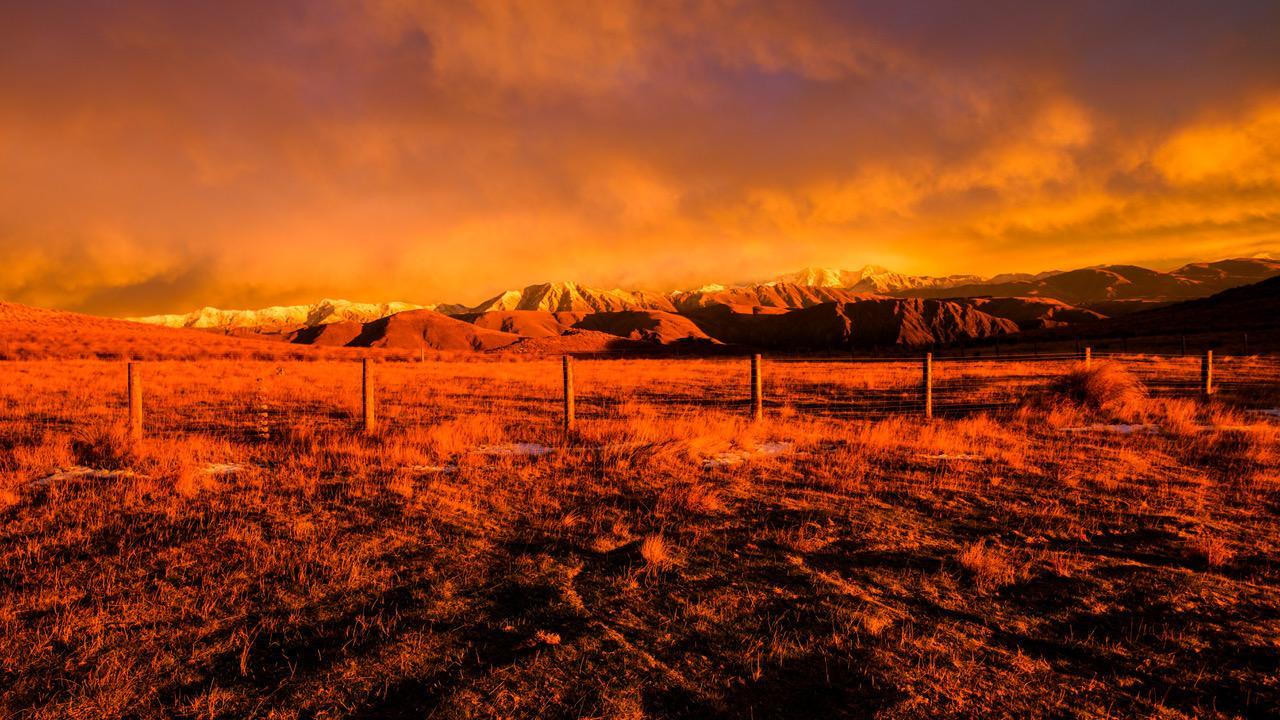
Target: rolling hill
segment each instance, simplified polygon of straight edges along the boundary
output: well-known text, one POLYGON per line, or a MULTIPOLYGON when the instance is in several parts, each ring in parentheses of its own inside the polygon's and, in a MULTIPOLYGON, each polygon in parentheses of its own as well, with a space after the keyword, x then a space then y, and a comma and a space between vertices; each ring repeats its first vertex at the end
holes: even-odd
POLYGON ((460 351, 492 351, 522 343, 521 352, 531 352, 533 348, 566 348, 570 351, 611 351, 624 348, 638 349, 671 344, 696 342, 715 344, 694 322, 684 316, 658 311, 627 311, 578 314, 531 311, 507 311, 469 314, 452 317, 427 310, 413 310, 365 323, 343 322, 301 329, 289 335, 290 342, 309 345, 460 351), (629 343, 613 343, 616 338, 629 343))
POLYGON ((365 323, 345 322, 321 325, 296 331, 289 336, 290 343, 311 345, 405 349, 409 350, 426 349, 438 351, 480 351, 497 349, 520 341, 522 336, 480 327, 430 310, 423 309, 407 311, 365 323))
POLYGON ((624 312, 594 313, 586 315, 573 325, 575 329, 601 332, 637 341, 666 345, 677 343, 701 342, 712 344, 718 343, 704 332, 690 319, 682 315, 658 311, 622 311, 624 312))
POLYGON ((532 310, 507 310, 457 314, 452 317, 487 329, 516 334, 530 338, 559 336, 588 314, 580 312, 552 312, 532 310))

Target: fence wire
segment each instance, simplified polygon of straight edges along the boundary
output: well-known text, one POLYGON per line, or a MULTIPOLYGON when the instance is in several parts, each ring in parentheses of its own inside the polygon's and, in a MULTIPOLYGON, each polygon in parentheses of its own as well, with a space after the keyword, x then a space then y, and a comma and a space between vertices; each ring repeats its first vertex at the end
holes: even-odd
MULTIPOLYGON (((283 432, 321 434, 347 432, 363 424, 362 364, 349 362, 170 361, 141 365, 147 435, 203 434, 231 439, 266 438, 283 432)), ((538 437, 563 425, 564 386, 559 358, 502 362, 397 362, 372 364, 373 405, 379 426, 394 428, 428 428, 446 423, 487 421, 503 425, 510 437, 538 437)), ((677 419, 717 413, 742 417, 752 413, 750 358, 578 359, 571 364, 578 423, 645 417, 677 419)), ((924 362, 900 358, 765 358, 762 364, 763 410, 771 417, 876 418, 924 413, 924 362)), ((0 389, 0 427, 30 433, 73 431, 79 427, 122 422, 128 411, 126 363, 97 361, 16 361, 3 363, 5 381, 0 389)), ((933 415, 948 417, 1015 407, 1045 393, 1084 362, 1073 354, 935 358, 931 366, 933 415)), ((1280 357, 1224 356, 1212 359, 1213 401, 1247 409, 1280 408, 1280 357)), ((1098 354, 1090 362, 1115 364, 1134 375, 1154 398, 1196 398, 1204 394, 1203 358, 1172 355, 1098 354)))

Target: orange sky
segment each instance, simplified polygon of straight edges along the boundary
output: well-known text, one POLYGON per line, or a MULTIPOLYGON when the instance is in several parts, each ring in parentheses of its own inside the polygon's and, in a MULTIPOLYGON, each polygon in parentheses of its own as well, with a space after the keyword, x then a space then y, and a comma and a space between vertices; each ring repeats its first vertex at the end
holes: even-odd
POLYGON ((297 0, 201 3, 172 0, 45 0, 0 5, 0 299, 109 314, 184 311, 204 304, 243 307, 337 296, 363 300, 476 302, 504 288, 555 279, 656 289, 766 277, 806 265, 885 265, 904 272, 989 274, 1125 261, 1165 267, 1185 260, 1280 253, 1280 10, 1275 2, 921 3, 534 0, 466 3, 405 0, 297 0))

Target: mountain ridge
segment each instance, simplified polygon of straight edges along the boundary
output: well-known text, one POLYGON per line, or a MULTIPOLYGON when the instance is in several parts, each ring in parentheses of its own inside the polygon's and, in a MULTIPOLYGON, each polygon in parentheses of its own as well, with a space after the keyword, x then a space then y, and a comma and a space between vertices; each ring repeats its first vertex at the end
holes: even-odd
POLYGON ((920 297, 941 298, 986 296, 1001 297, 1019 296, 1052 298, 1076 305, 1128 300, 1157 301, 1179 301, 1205 297, 1230 288, 1252 284, 1280 274, 1280 261, 1263 258, 1234 258, 1212 262, 1187 264, 1165 273, 1134 265, 1102 265, 1054 273, 1037 279, 996 283, 961 285, 948 288, 892 292, 894 297, 920 297))
MULTIPOLYGON (((209 306, 189 313, 128 318, 146 324, 235 332, 287 333, 302 328, 344 322, 368 322, 406 311, 425 309, 451 315, 530 311, 560 313, 647 311, 683 313, 718 304, 747 308, 805 308, 829 302, 856 302, 881 297, 943 299, 990 297, 1052 300, 1110 317, 1162 303, 1192 299, 1280 275, 1280 261, 1263 258, 1233 258, 1211 262, 1189 263, 1166 273, 1134 265, 1101 265, 1073 270, 1000 274, 985 280, 975 275, 923 276, 904 275, 873 264, 854 270, 812 266, 762 282, 730 284, 710 283, 698 288, 664 293, 642 290, 594 288, 570 281, 539 283, 499 293, 473 306, 451 303, 421 305, 404 302, 362 303, 327 298, 309 305, 276 306, 254 310, 223 310, 209 306)), ((1051 310, 1062 318, 1072 315, 1064 310, 1051 310)), ((1089 315, 1076 313, 1078 321, 1089 315)))

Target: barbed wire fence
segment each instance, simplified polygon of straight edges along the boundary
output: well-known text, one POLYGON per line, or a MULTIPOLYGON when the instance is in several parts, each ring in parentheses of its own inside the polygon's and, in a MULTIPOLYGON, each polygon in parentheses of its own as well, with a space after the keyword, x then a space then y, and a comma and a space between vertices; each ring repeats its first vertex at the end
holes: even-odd
POLYGON ((1208 400, 1234 408, 1280 414, 1280 358, 1265 356, 1095 353, 1084 347, 1081 353, 1031 354, 972 357, 802 357, 560 358, 489 363, 412 362, 382 363, 373 361, 321 363, 160 361, 137 363, 94 361, 9 363, 7 392, 0 393, 0 421, 30 432, 69 431, 86 424, 124 421, 137 438, 198 434, 234 440, 264 442, 288 434, 306 436, 430 427, 490 418, 529 438, 553 436, 557 431, 642 417, 659 422, 717 414, 741 419, 815 417, 838 419, 871 419, 899 416, 950 418, 1017 407, 1052 390, 1068 373, 1109 362, 1136 376, 1152 397, 1208 400))

